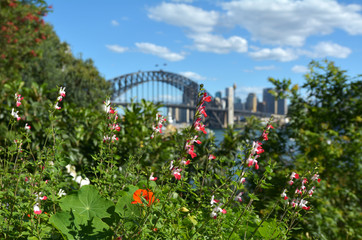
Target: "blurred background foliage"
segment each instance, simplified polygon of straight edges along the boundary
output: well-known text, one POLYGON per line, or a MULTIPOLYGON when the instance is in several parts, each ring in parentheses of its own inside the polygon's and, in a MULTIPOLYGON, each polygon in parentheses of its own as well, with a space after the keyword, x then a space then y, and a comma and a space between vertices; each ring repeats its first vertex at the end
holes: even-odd
MULTIPOLYGON (((289 123, 281 126, 275 125, 275 129, 269 133, 269 140, 263 145, 264 151, 261 161, 259 174, 263 174, 263 162, 270 159, 279 165, 272 182, 275 187, 271 189, 262 189, 263 193, 261 199, 255 205, 255 211, 259 211, 279 198, 291 171, 295 170, 302 173, 317 164, 322 181, 312 204, 314 213, 307 214, 300 230, 293 232, 295 239, 361 239, 362 214, 360 201, 362 132, 361 128, 362 116, 362 87, 361 76, 351 77, 328 60, 321 62, 311 62, 310 71, 305 77, 305 84, 300 87, 291 85, 291 80, 269 79, 276 87, 275 95, 288 98, 290 102, 288 115, 289 123)), ((3 150, 12 143, 7 133, 11 110, 15 105, 14 93, 25 96, 19 109, 21 118, 16 127, 23 127, 27 121, 31 126, 32 149, 35 153, 47 144, 48 133, 44 130, 49 126, 49 109, 53 108, 59 86, 65 86, 67 94, 54 127, 62 141, 58 149, 62 152, 64 165, 71 163, 81 168, 94 164, 92 156, 99 152, 105 127, 100 124, 102 118, 106 117, 103 110, 103 102, 112 92, 111 86, 97 70, 92 60, 73 56, 67 43, 61 42, 51 26, 44 22, 42 17, 50 10, 44 1, 40 0, 17 1, 1 0, 0 8, 0 145, 3 150)), ((159 105, 143 101, 140 105, 132 104, 121 117, 121 127, 116 153, 120 165, 126 164, 130 156, 137 155, 141 148, 140 162, 156 170, 164 162, 177 158, 184 147, 181 135, 171 131, 163 136, 161 141, 149 141, 159 105)), ((207 138, 202 137, 202 144, 196 147, 197 156, 193 161, 194 167, 189 169, 197 174, 197 166, 205 161, 205 157, 213 148, 221 160, 218 164, 224 165, 234 161, 238 153, 243 153, 242 144, 249 144, 258 137, 265 126, 257 118, 249 118, 246 125, 240 131, 231 127, 226 129, 224 140, 218 146, 214 146, 213 137, 207 138)))

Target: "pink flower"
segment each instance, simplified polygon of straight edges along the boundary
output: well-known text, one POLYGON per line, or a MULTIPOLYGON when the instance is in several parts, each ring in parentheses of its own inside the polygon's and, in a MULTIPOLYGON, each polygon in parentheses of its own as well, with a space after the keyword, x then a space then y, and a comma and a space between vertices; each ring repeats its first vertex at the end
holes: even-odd
POLYGON ((153 174, 155 173, 152 172, 149 179, 151 181, 156 181, 157 179, 157 177, 153 177, 153 174))
POLYGON ((273 130, 274 128, 270 123, 267 127, 268 131, 271 127, 273 130))
POLYGON ((33 208, 34 209, 34 213, 37 214, 41 214, 42 213, 42 209, 41 211, 38 205, 38 203, 36 203, 33 208))
POLYGON ((287 184, 291 185, 295 182, 291 180, 287 182, 289 183, 287 184))
POLYGON ((212 154, 210 154, 208 159, 211 160, 216 159, 216 157, 212 154))
POLYGON ((61 102, 63 98, 61 97, 63 96, 58 96, 57 101, 61 102))

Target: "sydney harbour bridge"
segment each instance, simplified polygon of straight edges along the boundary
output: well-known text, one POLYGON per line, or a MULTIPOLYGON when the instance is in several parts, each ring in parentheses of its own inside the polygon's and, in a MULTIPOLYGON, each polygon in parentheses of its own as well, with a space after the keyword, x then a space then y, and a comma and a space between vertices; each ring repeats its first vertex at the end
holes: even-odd
MULTIPOLYGON (((157 71, 142 71, 126 74, 109 80, 113 85, 113 93, 111 101, 116 105, 128 106, 131 102, 131 98, 135 102, 145 99, 156 103, 160 103, 167 108, 169 115, 178 123, 184 122, 188 123, 191 122, 196 110, 197 96, 199 88, 199 84, 192 80, 184 76, 174 73, 159 70, 157 71)), ((234 88, 230 87, 226 89, 226 99, 213 98, 213 101, 208 103, 206 108, 208 116, 206 124, 210 127, 215 128, 223 128, 233 123, 242 116, 246 117, 252 115, 260 117, 270 117, 270 114, 237 109, 234 108, 234 88)))

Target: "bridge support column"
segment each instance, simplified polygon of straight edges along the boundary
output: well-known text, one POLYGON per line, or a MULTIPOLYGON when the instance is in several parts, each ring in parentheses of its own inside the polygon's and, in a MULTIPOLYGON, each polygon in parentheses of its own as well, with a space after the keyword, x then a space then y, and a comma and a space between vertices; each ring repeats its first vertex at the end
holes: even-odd
POLYGON ((180 120, 180 109, 179 108, 175 108, 175 119, 174 117, 175 121, 175 122, 179 122, 180 120))
POLYGON ((226 89, 227 103, 227 125, 233 125, 234 123, 234 91, 233 87, 230 87, 226 89))
POLYGON ((190 121, 190 111, 187 107, 186 112, 186 123, 189 123, 190 121))

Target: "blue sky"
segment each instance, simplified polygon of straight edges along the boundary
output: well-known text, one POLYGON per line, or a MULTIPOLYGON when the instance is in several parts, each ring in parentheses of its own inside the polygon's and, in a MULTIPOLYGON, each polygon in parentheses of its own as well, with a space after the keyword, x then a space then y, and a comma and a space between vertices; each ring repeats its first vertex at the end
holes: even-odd
POLYGON ((184 0, 155 1, 145 0, 76 0, 47 0, 48 4, 53 5, 53 12, 48 15, 45 20, 54 26, 56 32, 61 40, 69 44, 74 55, 93 59, 96 67, 107 80, 127 73, 160 69, 184 75, 199 83, 204 83, 206 88, 211 94, 236 84, 236 96, 241 97, 244 103, 248 92, 256 92, 260 101, 263 88, 273 86, 267 81, 268 77, 292 79, 293 83, 303 84, 303 75, 309 62, 313 59, 320 60, 327 58, 333 61, 352 76, 362 73, 362 1, 358 0, 343 1, 325 0, 242 0, 238 1, 184 0))

